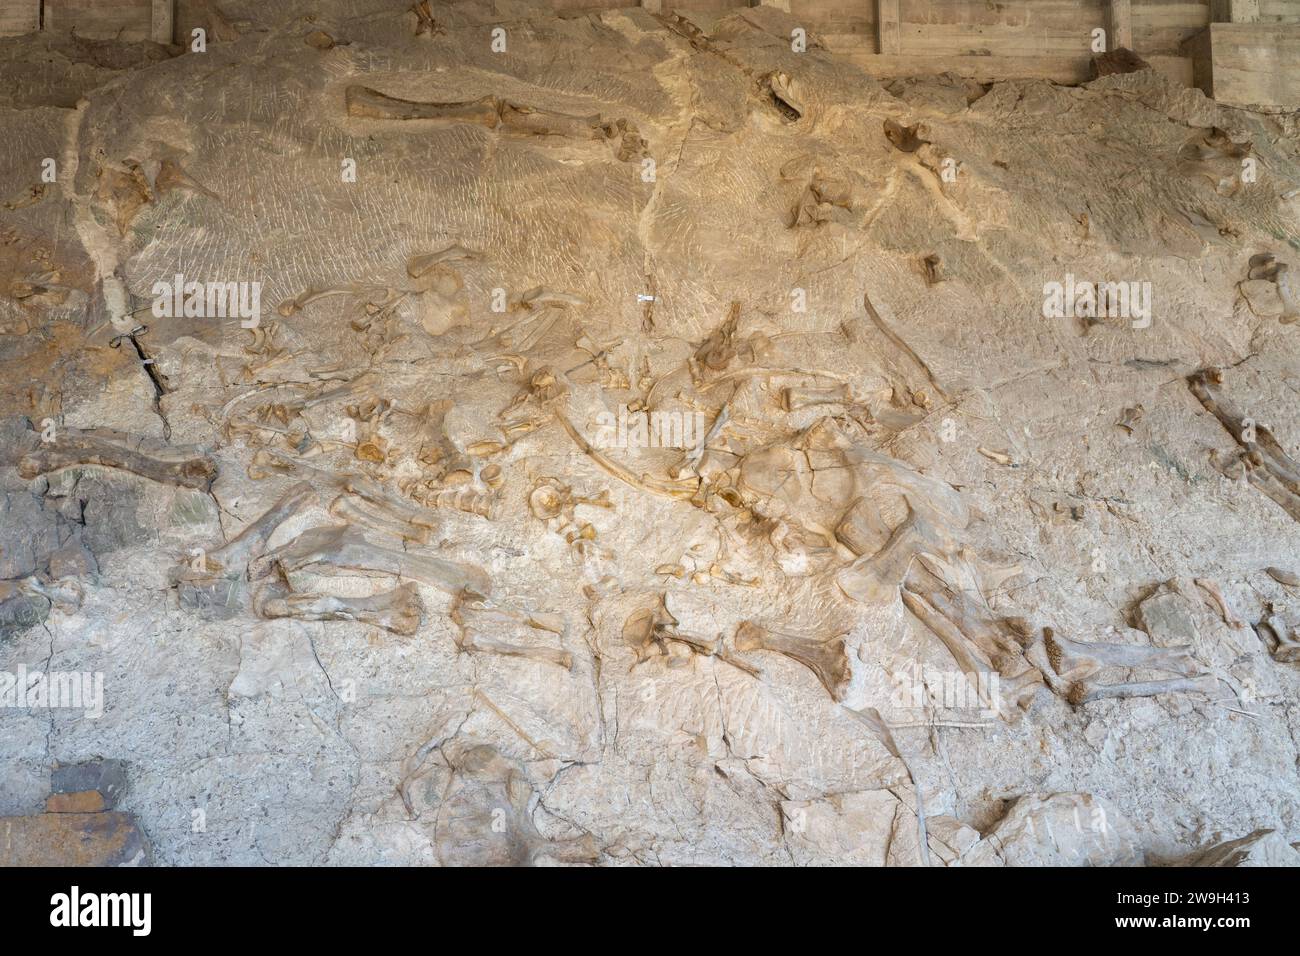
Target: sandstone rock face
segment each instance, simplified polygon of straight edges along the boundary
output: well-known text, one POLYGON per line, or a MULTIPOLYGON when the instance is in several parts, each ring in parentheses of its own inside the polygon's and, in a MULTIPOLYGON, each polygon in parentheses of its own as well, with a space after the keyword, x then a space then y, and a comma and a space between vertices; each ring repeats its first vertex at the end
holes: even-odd
POLYGON ((1068 88, 1041 81, 874 80, 822 49, 791 50, 792 17, 768 6, 692 18, 631 9, 563 17, 535 3, 228 2, 203 52, 17 37, 0 40, 0 61, 22 74, 0 103, 0 611, 0 824, 17 846, 76 845, 80 860, 137 861, 129 813, 160 864, 673 865, 1117 865, 1177 863, 1224 836, 1274 830, 1280 848, 1299 840, 1300 357, 1292 276, 1300 262, 1300 119, 1228 110, 1143 68, 1068 88), (51 786, 51 762, 129 760, 130 782, 98 811, 89 785, 51 786), (67 70, 22 69, 57 53, 67 70))

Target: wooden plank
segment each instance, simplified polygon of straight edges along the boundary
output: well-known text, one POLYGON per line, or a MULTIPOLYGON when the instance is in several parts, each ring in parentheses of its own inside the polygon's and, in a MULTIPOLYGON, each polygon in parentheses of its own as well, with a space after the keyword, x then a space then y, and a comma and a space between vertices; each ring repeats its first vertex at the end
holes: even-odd
POLYGON ((1300 0, 1259 0, 1261 21, 1286 22, 1296 23, 1300 21, 1300 0))
POLYGON ((1138 4, 1132 14, 1135 49, 1146 59, 1150 54, 1163 55, 1173 55, 1178 53, 1183 42, 1208 26, 1210 13, 1208 4, 1202 0, 1156 0, 1138 4))
POLYGON ((45 0, 44 29, 65 33, 74 30, 80 36, 92 39, 115 39, 134 41, 151 39, 152 0, 45 0))
POLYGON ((1282 23, 1213 23, 1209 28, 1209 46, 1213 96, 1218 101, 1233 106, 1259 106, 1282 109, 1300 109, 1300 24, 1282 23))
POLYGON ((175 8, 174 0, 152 0, 151 37, 156 43, 171 44, 174 40, 175 8))
POLYGON ((37 31, 40 24, 40 0, 0 0, 0 36, 15 36, 37 31))
POLYGON ((1131 0, 1109 0, 1108 9, 1108 49, 1113 50, 1121 47, 1132 50, 1134 41, 1131 0))
POLYGON ((1213 22, 1240 23, 1254 23, 1260 21, 1260 0, 1211 0, 1211 18, 1213 22))
POLYGON ((877 52, 881 54, 894 55, 901 53, 901 41, 899 0, 876 0, 877 52))

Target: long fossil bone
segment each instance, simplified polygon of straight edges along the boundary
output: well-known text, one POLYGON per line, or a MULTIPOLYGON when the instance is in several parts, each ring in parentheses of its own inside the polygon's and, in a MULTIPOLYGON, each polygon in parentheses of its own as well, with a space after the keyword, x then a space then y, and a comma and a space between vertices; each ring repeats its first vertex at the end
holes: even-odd
POLYGON ((313 565, 322 565, 343 569, 380 572, 407 578, 456 594, 465 591, 479 595, 487 595, 491 588, 490 578, 482 569, 466 564, 446 561, 432 556, 390 550, 371 544, 359 529, 348 525, 309 528, 290 542, 254 560, 250 566, 250 579, 266 577, 277 566, 287 573, 313 565))
POLYGON ((1219 679, 1212 675, 1203 675, 1196 677, 1183 677, 1152 681, 1109 684, 1094 684, 1083 680, 1072 685, 1069 697, 1070 703, 1078 705, 1105 698, 1131 698, 1153 696, 1169 693, 1198 693, 1212 696, 1218 691, 1219 679))
POLYGON ((26 480, 69 467, 92 465, 122 470, 159 482, 208 491, 217 473, 216 463, 195 447, 166 445, 151 439, 106 429, 82 430, 66 428, 54 442, 45 443, 23 456, 19 463, 19 473, 26 480))
POLYGON ((309 506, 315 499, 315 492, 308 482, 299 482, 290 488, 280 499, 258 518, 245 527, 235 538, 206 556, 206 561, 213 571, 230 573, 237 570, 242 573, 252 559, 262 554, 267 542, 283 523, 309 506))
POLYGON ((268 593, 260 596, 255 605, 256 612, 264 618, 282 618, 289 617, 307 620, 326 621, 342 620, 370 624, 400 635, 409 636, 417 632, 423 618, 424 608, 415 583, 407 582, 398 587, 366 597, 340 597, 328 595, 291 593, 272 588, 267 589, 268 593))
POLYGON ((1131 669, 1143 668, 1163 671, 1189 677, 1198 675, 1205 669, 1193 658, 1190 645, 1167 648, 1158 646, 1075 642, 1056 634, 1051 628, 1044 628, 1044 637, 1049 659, 1056 674, 1067 680, 1082 680, 1104 666, 1110 666, 1131 669))

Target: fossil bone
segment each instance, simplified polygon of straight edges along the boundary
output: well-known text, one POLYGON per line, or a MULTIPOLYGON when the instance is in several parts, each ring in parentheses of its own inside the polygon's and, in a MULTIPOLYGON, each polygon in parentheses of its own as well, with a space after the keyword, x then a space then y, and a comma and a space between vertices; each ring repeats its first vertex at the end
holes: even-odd
POLYGON ((1275 567, 1267 567, 1265 572, 1276 581, 1288 587, 1300 587, 1300 573, 1275 567))
POLYGON ((359 529, 348 525, 308 528, 290 542, 255 559, 250 566, 250 579, 266 577, 277 566, 287 573, 315 565, 354 570, 380 572, 406 578, 455 594, 465 591, 485 596, 490 592, 491 582, 484 570, 470 565, 447 561, 432 556, 391 550, 371 544, 359 529))
POLYGON ((315 501, 315 494, 311 484, 300 482, 293 486, 270 508, 247 526, 233 539, 221 547, 207 554, 205 561, 214 573, 245 572, 250 561, 263 553, 267 542, 284 522, 304 510, 315 501))
POLYGON ((106 429, 82 430, 66 428, 54 442, 44 443, 24 456, 19 463, 19 473, 25 480, 70 467, 92 465, 122 470, 159 482, 208 491, 217 473, 215 462, 194 447, 172 446, 147 438, 106 429))
POLYGON ((1190 389, 1206 409, 1217 418, 1242 449, 1238 462, 1250 482, 1275 501, 1295 519, 1300 521, 1300 466, 1284 450, 1267 425, 1254 423, 1218 395, 1217 388, 1223 381, 1222 371, 1215 369, 1204 369, 1191 375, 1188 380, 1190 389))
POLYGON ((255 602, 255 611, 266 619, 291 617, 305 620, 324 621, 342 620, 375 625, 396 634, 410 636, 417 632, 422 621, 424 608, 415 583, 407 582, 395 588, 365 597, 340 597, 329 595, 289 593, 274 587, 266 588, 255 602))
POLYGON ((1214 605, 1219 612, 1224 622, 1235 629, 1242 629, 1246 627, 1245 622, 1239 619, 1232 611, 1222 590, 1214 581, 1204 578, 1196 578, 1193 583, 1210 596, 1214 605))
POLYGON ((1292 627, 1277 614, 1271 613, 1273 607, 1270 607, 1270 614, 1256 626, 1256 630, 1269 646, 1271 657, 1281 663, 1291 663, 1300 661, 1300 641, 1297 637, 1296 630, 1292 627))
POLYGON ((1160 695, 1170 693, 1196 693, 1212 696, 1218 691, 1219 679, 1212 675, 1203 675, 1195 677, 1183 677, 1152 681, 1109 684, 1093 684, 1086 681, 1077 682, 1071 686, 1069 702, 1078 705, 1101 699, 1112 698, 1125 699, 1160 695))
POLYGON ((745 621, 738 627, 734 641, 737 651, 750 651, 765 650, 780 653, 805 666, 821 681, 833 700, 839 702, 844 699, 852 679, 852 673, 843 636, 821 640, 784 633, 759 625, 752 621, 745 621))
POLYGON ((1107 666, 1131 669, 1152 669, 1189 677, 1198 675, 1205 669, 1193 658, 1190 646, 1165 647, 1108 643, 1074 642, 1057 634, 1050 628, 1044 628, 1044 637, 1049 659, 1056 674, 1069 681, 1084 680, 1101 668, 1107 666))

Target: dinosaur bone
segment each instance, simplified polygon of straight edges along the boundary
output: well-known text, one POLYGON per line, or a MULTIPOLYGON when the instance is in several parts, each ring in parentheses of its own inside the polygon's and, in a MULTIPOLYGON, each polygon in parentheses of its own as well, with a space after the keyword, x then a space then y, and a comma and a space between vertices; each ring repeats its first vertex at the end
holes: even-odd
POLYGON ((1218 395, 1217 388, 1223 381, 1223 373, 1217 369, 1204 369, 1191 375, 1188 380, 1190 389, 1206 409, 1215 416, 1244 451, 1239 456, 1239 461, 1250 481, 1287 511, 1295 520, 1300 520, 1300 466, 1285 451, 1267 426, 1262 424, 1247 424, 1247 418, 1218 395))
POLYGON ((265 618, 293 618, 318 621, 344 620, 373 625, 406 637, 416 633, 422 621, 424 608, 415 583, 407 582, 395 588, 365 597, 340 597, 328 595, 289 593, 275 587, 267 588, 255 604, 256 613, 265 618))
POLYGON ((761 670, 738 658, 727 650, 721 639, 710 640, 682 633, 677 630, 678 621, 667 608, 666 595, 660 595, 658 604, 635 612, 626 619, 622 632, 623 640, 632 647, 637 657, 635 666, 653 657, 667 655, 666 643, 670 642, 682 644, 695 653, 715 657, 755 677, 761 676, 761 670))
POLYGON ((1223 592, 1214 581, 1203 578, 1196 578, 1193 583, 1207 593, 1212 599, 1224 622, 1235 629, 1242 629, 1246 627, 1245 622, 1239 619, 1232 611, 1223 592))
MULTIPOLYGON (((901 593, 906 608, 940 639, 965 674, 997 673, 998 681, 990 686, 990 698, 985 702, 989 710, 1004 716, 1015 713, 1012 707, 1027 708, 1044 683, 1044 675, 1022 649, 1029 644, 1028 626, 1017 619, 995 619, 959 590, 953 588, 928 569, 918 568, 908 575, 901 593)), ((977 687, 984 682, 976 680, 971 685, 977 687)))
POLYGON ((457 123, 473 123, 494 129, 501 121, 500 111, 501 101, 490 95, 472 101, 450 102, 417 102, 390 96, 360 85, 349 85, 345 92, 347 114, 356 117, 390 120, 438 120, 457 123))
POLYGON ((465 591, 481 595, 489 594, 491 582, 484 570, 470 565, 447 561, 431 556, 391 550, 371 544, 359 529, 349 525, 309 528, 290 542, 254 560, 250 566, 250 579, 265 578, 278 566, 285 574, 314 565, 323 565, 335 568, 387 573, 436 587, 453 594, 465 591))
POLYGON ((882 604, 893 600, 917 556, 927 551, 942 554, 952 549, 952 542, 937 526, 914 508, 910 497, 904 496, 908 510, 907 516, 893 531, 883 546, 874 553, 864 554, 836 575, 836 581, 841 590, 852 599, 867 604, 882 604))
POLYGON ((1084 680, 1103 667, 1109 666, 1131 669, 1152 669, 1189 677, 1198 675, 1204 670, 1193 657, 1189 645, 1167 648, 1158 646, 1075 642, 1056 634, 1051 628, 1045 628, 1043 634, 1052 668, 1060 677, 1069 681, 1084 680))
POLYGON ((1300 642, 1297 638, 1295 630, 1277 615, 1271 614, 1256 626, 1256 630, 1270 647, 1270 653, 1273 659, 1281 663, 1291 663, 1300 661, 1300 642))
POLYGON ((261 555, 265 549, 266 543, 283 523, 306 508, 315 501, 315 492, 308 482, 299 482, 290 488, 280 499, 258 518, 245 527, 236 537, 206 556, 205 562, 213 573, 238 571, 243 574, 251 560, 261 555))
POLYGON ((216 463, 193 446, 169 446, 151 439, 105 429, 81 430, 66 427, 55 441, 46 443, 25 455, 19 463, 19 473, 25 480, 70 467, 92 465, 123 470, 158 482, 208 491, 217 473, 216 463))
POLYGON ((1292 571, 1275 567, 1269 567, 1265 569, 1267 574, 1277 582, 1289 587, 1300 587, 1300 574, 1292 571))
POLYGON ((745 621, 738 627, 734 641, 737 651, 767 650, 782 654, 801 664, 814 673, 836 702, 843 701, 853 677, 843 635, 823 640, 792 635, 767 628, 750 621, 745 621))
POLYGON ((454 243, 436 252, 413 256, 408 260, 407 272, 410 277, 418 279, 443 262, 478 258, 478 253, 454 243))
POLYGON ((1117 698, 1122 699, 1153 696, 1169 693, 1199 693, 1211 696, 1217 692, 1219 681, 1214 675, 1203 675, 1196 677, 1184 677, 1152 681, 1109 684, 1095 684, 1085 681, 1075 682, 1070 689, 1069 702, 1078 705, 1105 698, 1117 698))
POLYGON ((534 135, 553 135, 593 139, 601 139, 613 135, 613 125, 603 123, 599 115, 577 116, 521 105, 490 95, 475 100, 452 102, 420 102, 393 97, 364 86, 352 85, 347 88, 345 95, 347 112, 349 116, 387 120, 428 120, 455 124, 466 123, 534 135))
POLYGON ((365 499, 358 495, 344 494, 334 499, 328 509, 331 515, 349 523, 362 525, 370 530, 391 535, 420 544, 427 544, 430 537, 430 529, 391 517, 386 512, 367 504, 365 499))
POLYGON ((479 636, 465 629, 459 642, 460 649, 469 652, 493 653, 502 656, 518 657, 539 662, 553 664, 568 670, 572 670, 574 662, 572 654, 566 650, 526 645, 511 644, 479 636))

